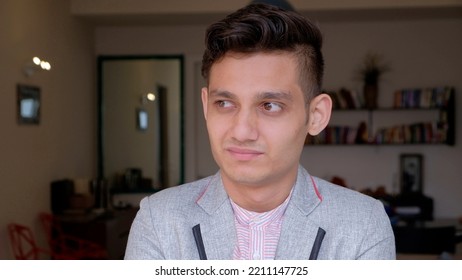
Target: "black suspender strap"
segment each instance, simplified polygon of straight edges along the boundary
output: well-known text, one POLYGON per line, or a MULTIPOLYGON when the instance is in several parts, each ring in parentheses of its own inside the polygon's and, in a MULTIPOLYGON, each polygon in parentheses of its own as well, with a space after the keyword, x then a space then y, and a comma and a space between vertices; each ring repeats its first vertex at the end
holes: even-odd
POLYGON ((200 224, 198 224, 192 228, 193 233, 196 244, 198 251, 200 259, 201 260, 207 260, 207 258, 203 242, 200 228, 200 224))
POLYGON ((313 245, 309 259, 310 260, 316 260, 321 247, 322 242, 326 232, 324 229, 320 228, 318 228, 318 231, 316 236, 315 241, 313 245))
MULTIPOLYGON (((200 224, 198 224, 192 228, 193 234, 198 251, 200 259, 201 260, 207 260, 205 249, 203 242, 201 233, 200 224)), ((310 255, 309 260, 316 260, 318 256, 326 231, 322 228, 318 228, 318 230, 310 255)))

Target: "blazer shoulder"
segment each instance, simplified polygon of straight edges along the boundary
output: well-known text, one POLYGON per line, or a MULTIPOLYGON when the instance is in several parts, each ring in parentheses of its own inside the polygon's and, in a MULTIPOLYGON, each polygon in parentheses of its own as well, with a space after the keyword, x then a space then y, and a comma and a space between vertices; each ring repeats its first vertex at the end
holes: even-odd
POLYGON ((150 209, 160 209, 163 211, 177 210, 178 209, 193 207, 201 196, 205 191, 212 177, 212 176, 200 180, 173 187, 168 188, 155 193, 147 197, 142 200, 142 204, 148 204, 150 209))
POLYGON ((372 218, 371 215, 379 215, 375 217, 381 219, 386 218, 384 204, 380 201, 374 198, 354 190, 341 186, 336 185, 318 178, 316 180, 320 192, 323 198, 322 203, 320 203, 320 210, 324 213, 329 213, 328 218, 336 221, 341 220, 361 224, 372 218))
POLYGON ((323 199, 334 200, 347 203, 349 205, 352 203, 359 203, 364 206, 365 205, 376 204, 377 200, 374 198, 364 194, 352 189, 334 184, 319 178, 314 177, 319 190, 319 191, 323 197, 323 199))

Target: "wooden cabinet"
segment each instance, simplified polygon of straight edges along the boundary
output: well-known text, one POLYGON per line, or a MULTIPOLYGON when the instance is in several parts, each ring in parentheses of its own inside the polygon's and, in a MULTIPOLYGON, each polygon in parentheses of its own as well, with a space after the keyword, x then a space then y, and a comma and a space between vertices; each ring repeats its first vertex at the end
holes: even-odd
POLYGON ((456 248, 461 241, 462 232, 461 223, 454 219, 438 219, 430 221, 421 221, 407 222, 401 221, 394 225, 393 224, 393 229, 395 237, 397 253, 416 254, 432 254, 439 256, 444 252, 453 254, 457 251, 456 248))
POLYGON ((108 258, 116 260, 123 259, 125 252, 126 245, 131 225, 138 209, 136 208, 130 208, 130 209, 111 211, 98 215, 93 214, 83 215, 68 215, 60 216, 60 219, 63 230, 66 234, 73 235, 88 240, 93 241, 101 245, 107 250, 108 258))

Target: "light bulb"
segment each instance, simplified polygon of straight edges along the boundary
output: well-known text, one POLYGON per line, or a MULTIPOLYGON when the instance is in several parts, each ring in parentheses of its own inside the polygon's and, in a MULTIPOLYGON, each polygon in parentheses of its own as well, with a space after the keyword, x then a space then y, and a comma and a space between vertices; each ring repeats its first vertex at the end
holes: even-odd
POLYGON ((41 64, 41 62, 40 58, 36 57, 32 57, 34 58, 32 59, 34 64, 39 65, 41 64))
POLYGON ((51 66, 49 62, 43 61, 41 63, 41 68, 48 71, 51 69, 51 66))
POLYGON ((146 96, 149 101, 155 101, 156 97, 155 98, 155 94, 151 93, 147 93, 147 95, 146 96))

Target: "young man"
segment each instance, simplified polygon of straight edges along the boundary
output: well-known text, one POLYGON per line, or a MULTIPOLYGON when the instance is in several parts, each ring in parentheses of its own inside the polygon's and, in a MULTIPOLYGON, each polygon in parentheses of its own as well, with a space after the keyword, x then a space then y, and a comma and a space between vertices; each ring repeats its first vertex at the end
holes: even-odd
POLYGON ((307 134, 316 135, 326 127, 330 118, 332 102, 328 95, 320 93, 323 70, 323 60, 321 51, 322 37, 317 27, 300 15, 267 5, 252 4, 211 25, 207 31, 202 71, 208 86, 202 90, 202 102, 213 155, 220 168, 219 172, 213 176, 181 186, 167 189, 142 200, 138 214, 132 225, 125 255, 126 259, 377 259, 395 259, 394 235, 383 206, 379 201, 312 176, 298 164, 307 134))

